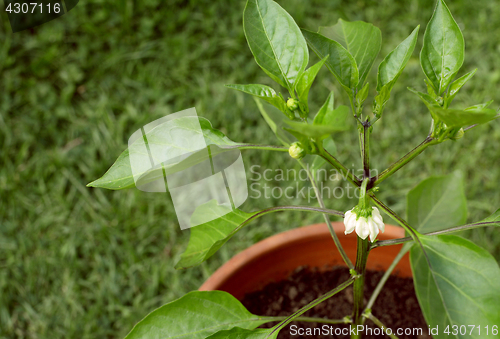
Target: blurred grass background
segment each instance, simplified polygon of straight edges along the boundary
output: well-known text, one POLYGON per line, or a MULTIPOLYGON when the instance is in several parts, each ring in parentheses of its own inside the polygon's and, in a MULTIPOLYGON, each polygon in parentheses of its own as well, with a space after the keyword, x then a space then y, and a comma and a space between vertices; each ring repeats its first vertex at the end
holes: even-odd
MULTIPOLYGON (((128 138, 139 127, 164 115, 195 106, 198 112, 234 141, 278 144, 250 98, 222 86, 231 83, 265 83, 279 90, 256 65, 246 43, 242 29, 243 1, 84 0, 67 15, 34 29, 12 34, 5 11, 1 13, 0 40, 0 338, 123 338, 138 320, 155 308, 197 288, 222 263, 250 244, 283 230, 323 221, 320 215, 301 213, 268 215, 245 229, 204 265, 185 271, 175 271, 173 267, 188 240, 189 232, 180 232, 169 195, 144 193, 134 189, 115 192, 84 187, 87 183, 101 176, 126 147, 128 138)), ((383 184, 379 196, 404 215, 406 192, 427 176, 447 174, 458 168, 465 173, 470 222, 479 220, 500 207, 500 127, 497 121, 468 132, 462 140, 433 147, 383 184)), ((383 46, 377 64, 418 25, 422 25, 417 51, 421 46, 423 31, 435 5, 433 0, 359 0, 355 1, 281 0, 280 4, 293 16, 301 27, 314 30, 321 25, 333 25, 339 18, 372 22, 383 31, 383 46)), ((478 72, 455 101, 455 106, 471 105, 495 99, 499 102, 500 70, 500 5, 494 1, 449 0, 448 4, 464 33, 466 41, 466 61, 461 74, 479 67, 478 72)), ((407 86, 425 89, 416 51, 393 92, 392 99, 372 136, 373 167, 381 171, 423 140, 428 132, 430 118, 422 102, 406 90, 407 86)), ((244 151, 245 165, 259 164, 262 169, 295 166, 286 154, 244 151)), ((345 99, 329 72, 323 69, 310 97, 312 112, 320 106, 330 90, 336 90, 338 104, 345 99)), ((355 130, 335 137, 340 159, 351 167, 360 166, 355 130)), ((483 229, 465 234, 500 258, 500 236, 497 230, 483 229)), ((251 199, 246 205, 247 210, 273 205, 308 204, 301 198, 288 201, 251 199)), ((353 207, 354 201, 344 198, 327 202, 329 208, 344 210, 353 207)), ((376 70, 375 66, 370 80, 373 90, 376 70)), ((281 181, 270 185, 287 185, 281 181)))

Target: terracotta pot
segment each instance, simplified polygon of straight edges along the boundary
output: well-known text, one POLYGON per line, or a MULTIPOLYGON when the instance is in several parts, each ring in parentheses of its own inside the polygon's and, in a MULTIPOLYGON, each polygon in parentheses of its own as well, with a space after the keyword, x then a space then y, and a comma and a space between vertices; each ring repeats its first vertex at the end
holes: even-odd
MULTIPOLYGON (((336 265, 345 265, 339 253, 336 249, 326 224, 318 224, 309 226, 298 228, 275 235, 257 243, 238 254, 218 269, 199 289, 200 291, 220 290, 228 292, 237 298, 241 300, 245 294, 261 289, 269 283, 285 279, 298 267, 305 265, 323 270, 336 265)), ((402 245, 374 248, 368 258, 367 268, 373 270, 386 270, 400 250, 402 245)), ((344 224, 336 221, 333 226, 348 256, 354 264, 356 256, 356 234, 344 235, 344 224)), ((406 278, 412 276, 408 254, 406 254, 392 273, 406 278)), ((386 225, 385 233, 379 234, 378 239, 384 240, 404 237, 404 229, 394 226, 386 225)))

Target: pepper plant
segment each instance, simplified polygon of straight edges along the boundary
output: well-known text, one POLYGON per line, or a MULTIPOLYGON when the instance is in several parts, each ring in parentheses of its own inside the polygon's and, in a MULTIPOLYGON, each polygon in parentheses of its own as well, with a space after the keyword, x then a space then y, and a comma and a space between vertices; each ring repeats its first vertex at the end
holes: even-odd
MULTIPOLYGON (((453 100, 477 70, 462 74, 465 46, 462 33, 444 1, 439 0, 425 31, 420 57, 420 62, 425 78, 426 92, 410 89, 427 106, 431 128, 423 142, 378 175, 370 175, 370 136, 376 129, 376 123, 387 114, 384 110, 394 86, 414 52, 418 40, 419 26, 378 64, 375 98, 370 106, 366 103, 370 90, 368 77, 381 48, 381 31, 369 23, 339 20, 335 26, 321 28, 316 32, 300 29, 289 14, 273 0, 248 0, 243 15, 243 26, 250 49, 261 69, 285 91, 285 95, 268 86, 257 84, 226 86, 255 96, 259 110, 283 146, 246 144, 233 142, 200 117, 203 134, 208 145, 216 145, 221 149, 260 149, 264 151, 287 152, 307 170, 320 207, 289 206, 277 207, 251 213, 236 209, 227 215, 192 228, 189 243, 176 268, 188 268, 204 262, 237 232, 260 216, 277 211, 300 210, 323 214, 332 236, 332 245, 339 251, 351 273, 351 278, 286 318, 266 317, 251 314, 231 295, 220 291, 204 292, 194 291, 150 313, 131 330, 126 339, 151 338, 277 338, 279 331, 292 321, 309 321, 330 324, 349 324, 355 329, 369 319, 380 327, 387 327, 370 312, 379 293, 399 260, 409 251, 415 289, 425 320, 431 328, 440 327, 434 338, 497 338, 500 324, 500 269, 494 258, 485 250, 471 242, 451 233, 486 226, 500 226, 500 210, 484 220, 466 225, 466 206, 462 175, 458 172, 425 180, 409 192, 406 221, 376 196, 377 191, 383 189, 383 182, 427 149, 445 142, 461 142, 470 129, 499 118, 498 112, 490 108, 491 102, 464 108, 454 107, 453 100), (314 172, 304 164, 304 155, 312 155, 321 164, 328 163, 361 192, 359 203, 345 213, 328 208, 336 201, 323 201, 316 184, 314 172), (405 244, 379 283, 367 304, 362 303, 367 258, 377 247, 405 244), (328 150, 336 134, 352 126, 357 126, 363 170, 363 176, 357 176, 336 159, 328 150), (348 104, 335 107, 334 92, 330 94, 318 112, 310 112, 308 101, 311 86, 321 67, 326 67, 347 94, 348 104), (304 317, 303 313, 351 285, 354 291, 353 312, 340 319, 321 319, 304 317), (355 231, 358 237, 357 257, 353 264, 347 256, 331 224, 329 216, 345 217, 346 234, 355 231), (384 231, 383 214, 406 230, 407 238, 377 241, 377 234, 384 231), (309 67, 309 48, 321 60, 309 67), (262 101, 282 113, 281 119, 272 114, 262 101), (280 321, 270 329, 258 328, 262 323, 280 321)), ((88 186, 117 189, 134 187, 127 150, 103 177, 88 186)), ((217 209, 217 204, 207 204, 201 212, 217 209)), ((363 334, 356 331, 350 333, 352 338, 360 338, 363 334)))

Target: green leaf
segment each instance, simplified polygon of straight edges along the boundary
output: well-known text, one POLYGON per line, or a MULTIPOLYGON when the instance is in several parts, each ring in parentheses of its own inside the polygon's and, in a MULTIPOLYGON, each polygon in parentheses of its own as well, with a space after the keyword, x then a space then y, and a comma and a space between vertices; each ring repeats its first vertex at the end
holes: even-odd
POLYGON ((249 330, 236 327, 234 329, 221 331, 207 338, 208 339, 229 339, 227 338, 234 339, 276 339, 279 332, 271 334, 273 329, 263 329, 249 330))
POLYGON ((262 104, 259 100, 255 99, 255 101, 261 114, 279 141, 285 146, 289 147, 293 140, 289 133, 286 132, 283 128, 286 120, 284 115, 274 107, 266 104, 262 104))
POLYGON ((326 56, 316 64, 312 66, 303 73, 302 74, 297 83, 296 88, 299 100, 305 104, 308 108, 308 97, 309 91, 319 71, 324 64, 328 57, 326 56))
POLYGON ((423 46, 420 55, 420 60, 423 71, 433 86, 437 94, 440 95, 445 91, 462 66, 464 61, 465 45, 463 36, 461 31, 443 0, 439 0, 432 17, 427 26, 424 36, 423 46))
POLYGON ((180 260, 175 267, 177 269, 183 269, 198 265, 208 259, 217 251, 238 231, 260 212, 250 213, 246 213, 236 208, 227 214, 226 207, 219 205, 213 200, 200 206, 194 211, 193 219, 198 215, 208 216, 213 215, 217 216, 222 215, 224 216, 191 228, 191 233, 188 245, 180 260))
POLYGON ((350 90, 355 89, 359 81, 359 75, 355 59, 352 56, 341 44, 316 33, 305 30, 301 30, 308 44, 311 48, 318 56, 320 58, 328 57, 325 63, 327 67, 334 75, 343 87, 351 94, 350 90))
POLYGON ((426 84, 427 92, 431 97, 432 99, 437 101, 439 98, 440 97, 436 94, 432 84, 430 83, 428 79, 424 79, 424 81, 426 84))
POLYGON ((335 128, 336 131, 346 131, 353 125, 349 123, 351 117, 350 108, 344 105, 340 105, 330 114, 326 114, 323 119, 322 123, 335 128))
POLYGON ((219 331, 230 329, 236 326, 247 329, 253 329, 269 321, 266 317, 257 316, 252 314, 236 299, 228 293, 220 291, 211 291, 207 292, 193 291, 176 300, 157 309, 148 315, 135 326, 125 339, 166 339, 170 338, 203 339, 219 331))
MULTIPOLYGON (((469 309, 476 311, 477 305, 468 305, 476 302, 481 303, 483 298, 476 290, 481 290, 486 288, 485 284, 490 284, 495 280, 485 283, 484 273, 491 275, 491 269, 498 270, 495 260, 485 251, 474 245, 460 238, 452 236, 433 237, 421 236, 420 238, 430 263, 431 269, 420 247, 413 246, 411 254, 411 262, 414 275, 415 287, 422 310, 427 321, 432 327, 439 325, 440 329, 453 324, 459 325, 469 323, 474 323, 475 317, 467 318, 466 314, 470 314, 469 309), (467 309, 467 313, 462 313, 460 309, 467 309), (484 276, 478 278, 478 273, 484 276), (479 281, 472 282, 473 278, 479 281)), ((466 203, 464 190, 463 177, 458 171, 450 175, 426 179, 409 192, 407 202, 408 222, 421 233, 431 232, 462 224, 466 221, 466 203)), ((445 338, 440 330, 441 335, 434 338, 445 338)), ((499 296, 497 287, 497 297, 499 296)))
POLYGON ((449 89, 448 96, 446 99, 447 101, 447 105, 449 105, 463 86, 472 78, 477 71, 477 67, 476 69, 468 73, 456 80, 451 84, 449 89))
MULTIPOLYGON (((302 148, 306 150, 311 149, 313 149, 313 142, 310 137, 307 136, 307 135, 297 131, 296 129, 287 127, 283 127, 284 130, 296 138, 300 143, 302 148)), ((297 127, 300 127, 300 124, 297 124, 297 127)))
POLYGON ((289 130, 296 132, 303 136, 311 138, 317 138, 322 139, 337 131, 337 129, 331 126, 313 125, 297 122, 287 121, 286 123, 290 126, 289 130))
POLYGON ((430 177, 420 183, 407 194, 407 215, 409 224, 421 233, 433 232, 466 223, 467 213, 467 206, 464 186, 463 175, 458 171, 449 175, 443 176, 430 177))
POLYGON ((436 101, 433 97, 428 94, 420 92, 412 88, 408 87, 408 91, 409 90, 413 93, 419 96, 419 97, 422 101, 427 107, 431 114, 434 120, 437 120, 437 116, 434 115, 434 109, 436 108, 440 108, 439 104, 436 101))
POLYGON ((417 26, 410 35, 391 52, 384 59, 379 66, 377 80, 377 90, 379 93, 374 100, 383 108, 389 99, 392 89, 411 57, 415 48, 418 36, 418 33, 420 26, 417 26))
POLYGON ((357 107, 361 107, 367 98, 369 93, 369 83, 367 82, 364 87, 360 90, 359 91, 356 96, 356 103, 357 107))
POLYGON ((96 187, 109 189, 114 190, 128 189, 129 188, 135 187, 135 183, 133 177, 129 156, 129 152, 128 148, 121 153, 115 162, 107 172, 100 178, 87 184, 87 187, 96 187))
POLYGON ((379 66, 377 80, 377 91, 379 91, 385 86, 390 86, 391 89, 401 74, 412 55, 418 38, 418 33, 420 26, 417 26, 410 35, 391 52, 384 59, 379 66))
MULTIPOLYGON (((114 190, 120 190, 135 187, 134 177, 132 171, 130 160, 129 148, 127 148, 118 158, 106 173, 100 178, 88 184, 87 187, 96 187, 114 190)), ((213 128, 207 119, 199 117, 199 121, 205 141, 207 145, 237 145, 232 141, 221 132, 213 128)), ((168 127, 168 133, 176 131, 187 131, 194 132, 193 128, 197 128, 196 124, 191 124, 192 120, 180 118, 169 122, 168 124, 161 124, 148 133, 153 135, 156 133, 160 134, 165 133, 165 128, 168 127)), ((204 160, 196 154, 183 160, 179 163, 165 167, 168 173, 172 173, 184 169, 188 166, 204 160)), ((180 149, 184 151, 196 151, 190 150, 188 145, 172 144, 167 145, 159 145, 167 151, 170 150, 174 151, 180 149)), ((153 180, 163 176, 162 168, 158 168, 147 175, 153 180)), ((154 138, 149 138, 147 142, 154 143, 154 138)))
POLYGON ((433 109, 433 113, 441 120, 450 128, 458 128, 470 125, 486 123, 496 118, 496 111, 492 109, 477 109, 473 108, 465 110, 435 108, 434 108, 433 109))
POLYGON ((281 7, 275 2, 271 0, 248 0, 244 12, 244 18, 243 22, 244 30, 248 43, 258 65, 275 81, 290 91, 295 87, 295 83, 307 66, 309 57, 308 52, 307 45, 298 27, 292 17, 281 7))
POLYGON ((362 21, 350 22, 340 19, 336 25, 328 27, 320 27, 319 33, 330 39, 338 42, 343 45, 354 58, 359 72, 358 90, 362 87, 366 79, 381 48, 382 37, 380 29, 368 23, 362 21))
POLYGON ((490 216, 480 222, 500 222, 500 209, 497 210, 497 211, 490 216))
POLYGON ((489 107, 494 101, 495 100, 491 100, 485 103, 472 106, 465 109, 466 111, 469 110, 485 109, 489 107))
POLYGON ((460 326, 469 324, 481 327, 481 334, 477 330, 463 334, 452 335, 451 338, 499 338, 491 333, 492 326, 500 324, 500 283, 500 270, 496 261, 487 251, 467 240, 457 236, 444 235, 442 236, 421 236, 420 238, 426 253, 430 267, 419 246, 414 245, 411 250, 410 259, 413 273, 415 289, 424 317, 431 328, 439 326, 439 334, 432 337, 436 339, 450 338, 443 330, 448 326, 460 326), (490 332, 486 334, 485 326, 489 326, 490 332))
POLYGON ((334 92, 332 91, 323 105, 319 110, 314 119, 313 122, 314 125, 328 125, 328 120, 327 116, 333 115, 332 114, 334 110, 334 92))
POLYGON ((263 85, 257 84, 251 84, 247 85, 226 85, 226 87, 247 93, 264 100, 271 104, 277 108, 283 113, 286 109, 286 103, 283 98, 277 95, 275 91, 271 87, 263 85))
POLYGON ((346 106, 339 106, 339 107, 324 117, 322 123, 327 125, 312 124, 314 125, 299 122, 285 121, 291 128, 287 129, 295 132, 305 137, 314 138, 317 140, 321 140, 327 137, 335 132, 345 131, 349 128, 349 124, 346 122, 350 114, 349 108, 346 106))
POLYGON ((349 107, 341 105, 336 109, 334 109, 334 92, 331 92, 324 104, 320 109, 316 115, 313 121, 313 125, 320 125, 329 127, 336 128, 336 131, 343 131, 348 130, 350 126, 349 122, 350 114, 349 107))

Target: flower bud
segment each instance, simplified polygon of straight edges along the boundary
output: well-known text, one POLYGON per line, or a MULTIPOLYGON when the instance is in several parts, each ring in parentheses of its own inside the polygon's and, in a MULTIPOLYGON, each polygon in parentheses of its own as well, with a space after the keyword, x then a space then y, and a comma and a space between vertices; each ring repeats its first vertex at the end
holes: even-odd
POLYGON ((287 102, 287 106, 290 110, 294 111, 295 110, 299 107, 299 102, 296 100, 292 98, 289 98, 287 102))
POLYGON ((306 152, 305 150, 299 142, 296 142, 292 144, 289 149, 289 153, 292 158, 299 160, 303 158, 306 154, 306 152))
POLYGON ((462 127, 461 129, 456 132, 451 138, 452 140, 456 140, 461 139, 464 135, 465 133, 462 127))

